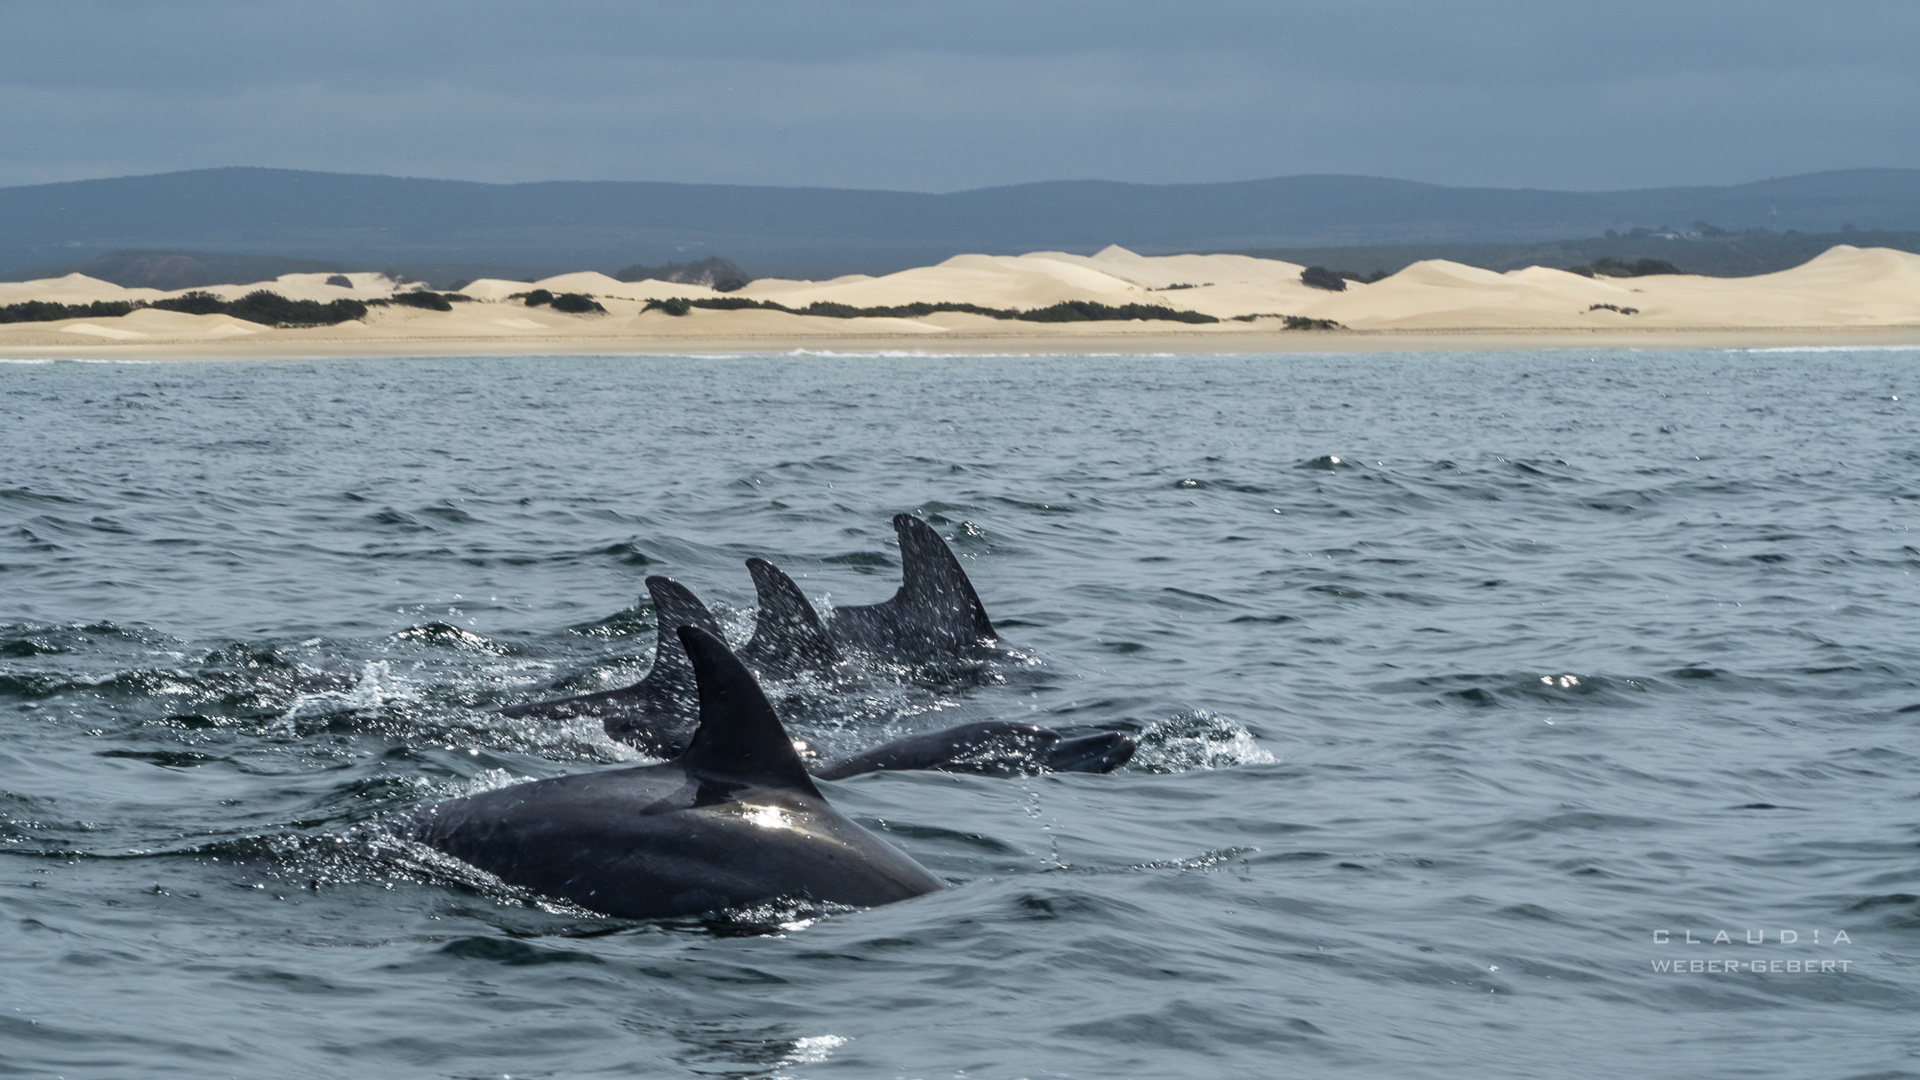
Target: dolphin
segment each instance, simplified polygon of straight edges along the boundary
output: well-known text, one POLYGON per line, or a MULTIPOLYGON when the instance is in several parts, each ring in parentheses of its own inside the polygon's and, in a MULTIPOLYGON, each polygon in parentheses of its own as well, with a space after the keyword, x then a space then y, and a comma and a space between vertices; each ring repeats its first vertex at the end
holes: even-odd
POLYGON ((829 674, 842 660, 842 654, 811 604, 790 577, 765 559, 751 558, 746 561, 755 586, 757 609, 752 637, 738 655, 761 678, 789 679, 804 673, 829 674))
POLYGON ((930 770, 998 776, 1029 775, 1044 772, 1109 772, 1127 762, 1137 749, 1135 740, 1126 735, 1105 731, 1073 738, 1043 726, 1005 721, 983 721, 903 738, 814 768, 813 775, 822 779, 838 780, 869 772, 899 770, 930 770))
POLYGON ((684 753, 663 764, 595 771, 518 785, 434 804, 411 814, 396 831, 516 885, 616 917, 642 919, 682 916, 784 898, 866 907, 902 900, 946 888, 945 883, 905 854, 829 806, 806 771, 780 721, 752 675, 715 633, 685 625, 675 635, 690 663, 697 689, 699 725, 684 753))
POLYGON ((635 746, 654 757, 671 757, 689 744, 697 722, 697 698, 693 668, 675 632, 679 626, 695 626, 718 638, 721 634, 718 622, 696 595, 670 578, 650 575, 645 582, 656 612, 656 647, 653 665, 643 678, 629 686, 554 700, 521 704, 497 710, 504 716, 554 720, 587 717, 600 718, 609 736, 635 746))
MULTIPOLYGON (((830 624, 823 621, 791 578, 766 559, 746 560, 758 598, 754 632, 737 656, 759 679, 787 679, 803 674, 830 675, 844 659, 830 629, 852 631, 861 650, 888 659, 925 661, 987 651, 997 638, 972 585, 947 546, 930 526, 906 513, 893 518, 901 545, 904 583, 891 601, 839 609, 830 624)), ((691 624, 719 637, 719 623, 696 595, 670 578, 655 576, 645 579, 656 610, 655 666, 629 687, 499 709, 504 716, 556 719, 599 717, 609 735, 655 757, 672 758, 690 742, 696 722, 692 672, 674 630, 691 624)), ((1131 758, 1136 744, 1126 735, 1107 733, 1071 738, 1048 728, 1005 721, 983 721, 905 738, 821 766, 817 775, 835 780, 870 771, 915 769, 1013 776, 1043 772, 1110 772, 1131 758)))
POLYGON ((893 597, 877 604, 836 607, 826 625, 836 640, 887 662, 917 663, 987 655, 999 639, 973 587, 951 550, 931 526, 905 512, 892 519, 899 543, 904 581, 893 597))

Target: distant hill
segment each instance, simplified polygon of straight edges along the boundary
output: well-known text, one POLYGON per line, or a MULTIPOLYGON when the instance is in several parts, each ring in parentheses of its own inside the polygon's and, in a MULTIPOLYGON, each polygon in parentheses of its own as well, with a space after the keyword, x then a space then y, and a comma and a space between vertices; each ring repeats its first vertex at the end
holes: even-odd
POLYGON ((1137 185, 1100 181, 1047 182, 946 194, 633 182, 478 183, 249 168, 228 168, 0 189, 0 271, 70 265, 116 251, 223 252, 371 265, 417 264, 610 270, 725 255, 758 276, 875 273, 931 263, 961 252, 1012 253, 1052 248, 1087 253, 1114 242, 1144 253, 1432 244, 1522 244, 1706 222, 1725 229, 1920 231, 1920 170, 1873 169, 1823 173, 1731 186, 1588 192, 1462 188, 1356 176, 1305 176, 1216 184, 1137 185))

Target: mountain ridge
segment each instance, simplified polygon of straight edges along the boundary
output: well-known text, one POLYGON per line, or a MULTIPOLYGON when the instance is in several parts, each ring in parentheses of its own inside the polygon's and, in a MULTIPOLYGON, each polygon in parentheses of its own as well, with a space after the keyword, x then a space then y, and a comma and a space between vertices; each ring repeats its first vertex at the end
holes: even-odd
POLYGON ((212 251, 352 262, 614 268, 640 263, 686 262, 723 254, 761 276, 888 272, 969 251, 1001 253, 1051 249, 1089 253, 1112 242, 1142 252, 1316 248, 1451 243, 1536 243, 1638 228, 1684 228, 1699 220, 1724 229, 1920 231, 1920 169, 1851 169, 1717 187, 1695 186, 1596 192, 1456 187, 1387 178, 1322 174, 1196 184, 1151 185, 1099 180, 1056 180, 944 193, 805 187, 688 184, 666 181, 544 181, 510 184, 261 168, 244 166, 0 188, 0 271, 76 263, 114 251, 212 251))

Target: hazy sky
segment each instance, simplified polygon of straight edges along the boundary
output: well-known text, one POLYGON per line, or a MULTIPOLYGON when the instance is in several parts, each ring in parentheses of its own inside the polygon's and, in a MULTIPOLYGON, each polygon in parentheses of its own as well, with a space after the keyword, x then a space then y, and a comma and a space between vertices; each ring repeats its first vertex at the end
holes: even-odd
POLYGON ((1145 182, 1226 180, 1321 172, 1359 173, 1455 184, 1592 189, 1733 182, 1836 168, 1920 165, 1920 12, 1915 0, 1556 2, 1549 0, 1267 0, 1263 2, 735 0, 664 3, 604 0, 2 0, 0 21, 0 185, 229 165, 257 165, 479 180, 634 179, 948 190, 1045 179, 1100 178, 1145 182))

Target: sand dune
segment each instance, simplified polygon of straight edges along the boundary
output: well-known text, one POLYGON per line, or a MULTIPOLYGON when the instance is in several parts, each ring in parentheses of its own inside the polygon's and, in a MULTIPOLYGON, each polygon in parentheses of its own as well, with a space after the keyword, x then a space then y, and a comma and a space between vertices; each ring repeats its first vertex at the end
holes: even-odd
MULTIPOLYGON (((681 317, 643 309, 650 299, 719 297, 707 287, 654 281, 623 282, 595 272, 569 273, 535 283, 477 280, 461 290, 473 300, 443 313, 403 306, 374 307, 365 319, 328 327, 279 330, 222 315, 198 316, 155 310, 55 322, 0 324, 0 351, 20 355, 123 351, 155 355, 249 355, 349 353, 584 351, 605 352, 818 345, 1012 347, 1050 350, 1161 342, 1198 351, 1355 347, 1404 337, 1524 333, 1542 341, 1623 340, 1663 332, 1828 334, 1872 331, 1891 341, 1920 341, 1920 254, 1840 246, 1794 269, 1756 277, 1721 279, 1682 275, 1597 280, 1538 266, 1503 274, 1440 260, 1417 263, 1382 281, 1332 292, 1305 286, 1297 264, 1233 255, 1144 256, 1113 246, 1091 256, 1046 251, 1017 256, 959 255, 941 263, 877 277, 854 275, 823 281, 760 279, 729 295, 801 308, 818 301, 864 308, 944 301, 1023 311, 1068 301, 1160 305, 1212 315, 1224 321, 1202 325, 1149 321, 1042 324, 957 313, 908 318, 836 319, 769 310, 695 310, 681 317), (608 313, 575 316, 510 298, 535 288, 592 294, 608 313), (1284 331, 1277 319, 1234 320, 1247 315, 1286 315, 1335 320, 1348 331, 1284 331)), ((352 274, 349 285, 328 284, 329 274, 293 274, 271 281, 208 288, 228 300, 262 288, 302 300, 380 299, 406 288, 379 274, 352 274)), ((0 305, 36 300, 66 303, 151 300, 180 294, 120 287, 76 274, 56 279, 0 284, 0 305)))

